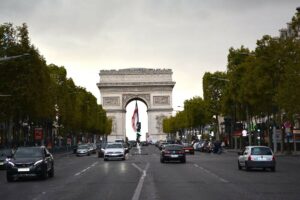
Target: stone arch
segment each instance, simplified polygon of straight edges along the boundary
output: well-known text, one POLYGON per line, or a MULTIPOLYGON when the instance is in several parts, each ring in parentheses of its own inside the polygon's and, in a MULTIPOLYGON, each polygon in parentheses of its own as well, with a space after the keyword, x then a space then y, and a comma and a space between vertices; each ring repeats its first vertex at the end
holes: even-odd
POLYGON ((125 139, 126 125, 125 123, 126 119, 126 107, 132 100, 139 100, 145 103, 147 107, 148 123, 148 134, 153 141, 161 140, 166 138, 166 136, 163 132, 161 122, 163 117, 170 116, 173 110, 172 105, 172 93, 175 82, 172 81, 172 69, 158 69, 136 68, 128 68, 130 69, 110 70, 100 70, 100 81, 97 85, 100 91, 102 107, 106 110, 108 116, 113 120, 114 128, 112 132, 108 137, 109 142, 115 139, 125 139))
POLYGON ((148 100, 144 97, 141 95, 136 94, 134 95, 123 98, 123 105, 122 105, 124 110, 126 110, 127 105, 131 102, 135 100, 137 100, 141 101, 145 104, 148 109, 150 104, 149 100, 148 100))

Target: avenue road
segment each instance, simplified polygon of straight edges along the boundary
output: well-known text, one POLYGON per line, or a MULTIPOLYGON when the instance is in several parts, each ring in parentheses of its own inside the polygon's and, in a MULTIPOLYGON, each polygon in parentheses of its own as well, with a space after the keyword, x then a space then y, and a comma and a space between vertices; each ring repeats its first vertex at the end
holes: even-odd
POLYGON ((4 200, 26 199, 41 200, 45 199, 54 200, 77 200, 86 199, 91 200, 95 199, 120 200, 156 199, 165 200, 181 200, 205 199, 209 200, 242 199, 268 199, 277 200, 300 199, 300 157, 296 156, 277 156, 277 168, 276 172, 257 170, 247 171, 243 170, 239 171, 237 167, 237 154, 232 152, 227 152, 220 155, 196 152, 195 155, 187 155, 187 161, 185 164, 177 163, 168 163, 162 164, 159 160, 159 150, 154 146, 145 146, 139 151, 135 147, 131 150, 125 161, 103 161, 103 158, 98 158, 95 154, 90 156, 81 157, 77 157, 73 154, 65 154, 55 155, 55 176, 46 180, 40 180, 28 179, 16 181, 10 183, 6 182, 5 171, 0 170, 0 198, 4 200))

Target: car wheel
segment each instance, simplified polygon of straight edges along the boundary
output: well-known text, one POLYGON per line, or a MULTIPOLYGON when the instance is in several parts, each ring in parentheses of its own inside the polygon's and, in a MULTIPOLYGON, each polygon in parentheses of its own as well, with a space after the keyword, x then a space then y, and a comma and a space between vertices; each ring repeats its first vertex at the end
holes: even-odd
POLYGON ((47 169, 43 169, 41 176, 41 180, 42 178, 43 180, 47 179, 48 174, 47 169))
POLYGON ((108 161, 108 159, 106 158, 104 158, 104 161, 108 161))
POLYGON ((181 163, 186 163, 186 159, 185 158, 181 160, 181 163))
POLYGON ((54 177, 54 166, 52 164, 52 167, 48 174, 49 177, 54 177))
POLYGON ((12 176, 7 173, 6 176, 7 182, 11 182, 15 179, 12 178, 14 177, 12 176))
POLYGON ((164 163, 165 162, 163 158, 161 158, 160 161, 162 163, 164 163))
POLYGON ((239 162, 238 160, 238 169, 241 170, 242 168, 242 167, 239 162))
POLYGON ((275 165, 274 167, 271 167, 271 171, 274 172, 276 171, 275 165))
POLYGON ((250 171, 250 167, 248 167, 247 163, 245 163, 245 167, 246 171, 250 171))

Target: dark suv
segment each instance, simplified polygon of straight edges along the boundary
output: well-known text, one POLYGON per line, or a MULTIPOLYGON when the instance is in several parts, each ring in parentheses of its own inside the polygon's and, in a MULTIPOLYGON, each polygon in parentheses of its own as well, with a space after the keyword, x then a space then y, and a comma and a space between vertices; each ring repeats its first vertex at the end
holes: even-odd
POLYGON ((53 177, 54 175, 54 161, 53 157, 49 151, 43 146, 39 147, 19 147, 16 151, 13 156, 7 163, 7 180, 8 182, 12 181, 17 178, 22 177, 38 177, 44 179, 46 179, 49 175, 49 177, 53 177))

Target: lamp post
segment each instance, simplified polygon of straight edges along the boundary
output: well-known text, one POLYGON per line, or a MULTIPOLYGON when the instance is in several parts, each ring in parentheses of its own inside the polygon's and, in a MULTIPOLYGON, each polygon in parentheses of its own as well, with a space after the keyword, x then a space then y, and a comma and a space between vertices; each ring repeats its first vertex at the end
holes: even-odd
POLYGON ((6 61, 18 58, 25 56, 29 56, 31 54, 28 53, 23 54, 14 56, 8 56, 2 57, 1 56, 0 61, 6 61))

